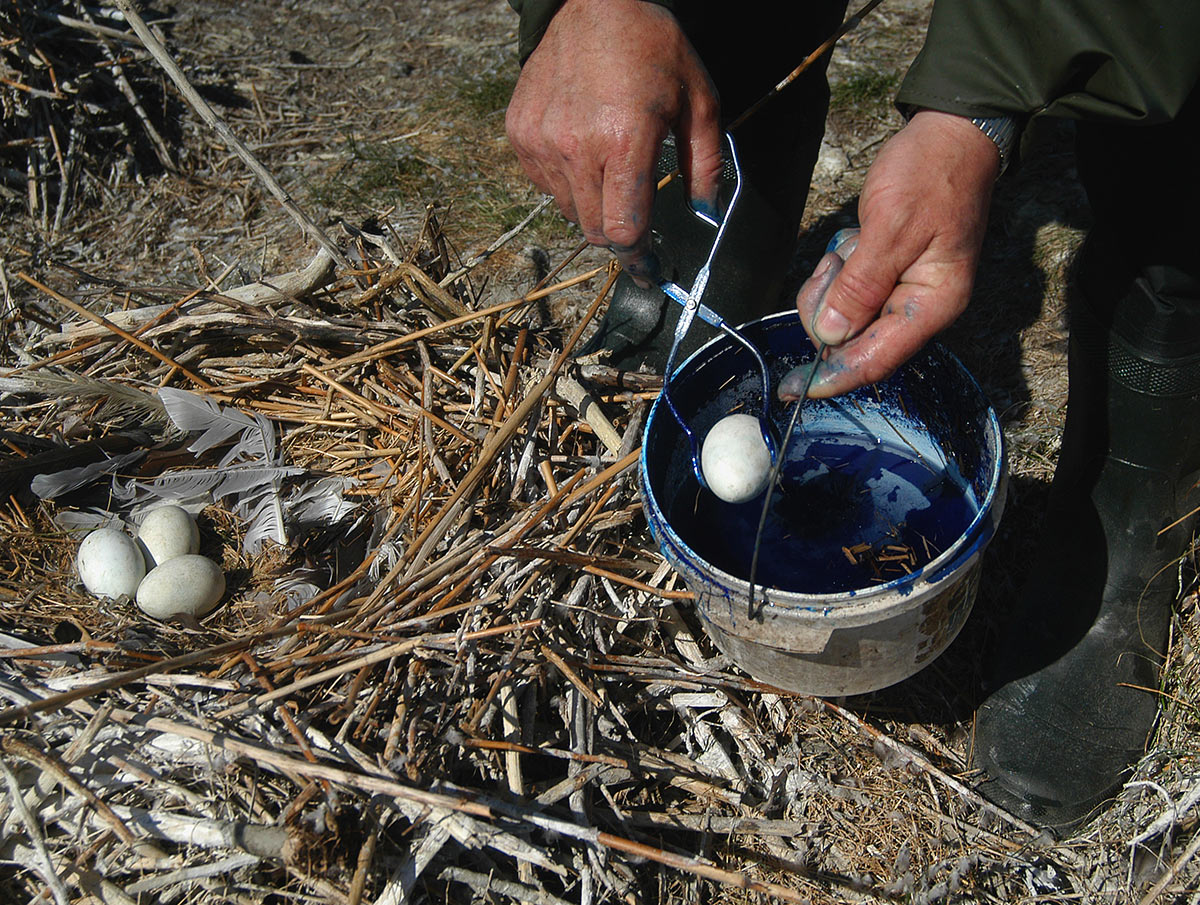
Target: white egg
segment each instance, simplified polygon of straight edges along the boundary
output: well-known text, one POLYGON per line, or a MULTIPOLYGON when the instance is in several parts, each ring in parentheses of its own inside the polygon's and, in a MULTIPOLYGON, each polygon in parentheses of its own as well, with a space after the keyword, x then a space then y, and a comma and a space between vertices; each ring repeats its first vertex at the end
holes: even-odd
POLYGON ((100 597, 117 598, 123 595, 133 596, 145 574, 145 560, 139 547, 129 536, 117 529, 102 528, 90 532, 81 543, 77 553, 76 562, 80 578, 89 592, 100 597))
POLYGON ((152 569, 170 559, 181 555, 197 553, 199 548, 199 532, 195 521, 187 511, 178 506, 168 505, 154 509, 146 515, 138 530, 138 540, 146 554, 147 566, 152 569))
POLYGON ((168 560, 150 571, 142 581, 136 592, 136 601, 139 607, 150 616, 161 619, 180 614, 195 616, 203 616, 214 608, 224 594, 226 586, 225 577, 219 566, 208 558, 194 554, 185 554, 168 560))
POLYGON ((703 442, 701 454, 701 468, 707 484, 714 494, 726 502, 733 503, 747 502, 760 494, 767 485, 771 468, 770 451, 762 435, 759 419, 747 414, 731 414, 718 421, 707 434, 703 442))

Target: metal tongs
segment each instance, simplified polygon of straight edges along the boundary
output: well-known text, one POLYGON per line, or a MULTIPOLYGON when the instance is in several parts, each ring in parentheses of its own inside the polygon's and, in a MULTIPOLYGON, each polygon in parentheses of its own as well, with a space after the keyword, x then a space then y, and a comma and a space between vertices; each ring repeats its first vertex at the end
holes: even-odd
POLYGON ((671 394, 671 381, 679 348, 696 317, 722 331, 749 351, 757 363, 760 372, 761 394, 760 430, 768 449, 773 467, 778 464, 780 444, 777 431, 770 417, 770 384, 767 364, 759 350, 737 330, 729 325, 717 312, 703 303, 702 299, 709 280, 712 265, 742 189, 742 173, 732 135, 725 134, 735 179, 733 191, 723 217, 719 220, 694 210, 693 214, 716 228, 716 233, 704 264, 696 272, 690 291, 669 280, 661 280, 657 286, 683 309, 675 326, 673 341, 664 370, 664 381, 661 395, 688 440, 694 474, 702 488, 709 489, 701 467, 699 439, 676 407, 671 394))

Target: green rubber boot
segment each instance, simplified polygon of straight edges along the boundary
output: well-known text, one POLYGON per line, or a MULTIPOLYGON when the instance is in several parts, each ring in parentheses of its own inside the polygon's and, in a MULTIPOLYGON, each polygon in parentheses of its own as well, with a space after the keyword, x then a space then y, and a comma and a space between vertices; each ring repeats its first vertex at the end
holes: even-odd
POLYGON ((1116 793, 1143 752, 1158 711, 1159 671, 1166 651, 1173 608, 1181 588, 1181 564, 1191 546, 1200 475, 1200 301, 1193 278, 1159 270, 1125 283, 1102 262, 1114 250, 1090 239, 1081 269, 1083 304, 1072 303, 1068 415, 1037 562, 985 670, 994 689, 977 712, 975 755, 988 776, 979 791, 1016 815, 1062 834, 1076 826, 1116 793), (1130 286, 1119 299, 1104 302, 1114 285, 1130 286))

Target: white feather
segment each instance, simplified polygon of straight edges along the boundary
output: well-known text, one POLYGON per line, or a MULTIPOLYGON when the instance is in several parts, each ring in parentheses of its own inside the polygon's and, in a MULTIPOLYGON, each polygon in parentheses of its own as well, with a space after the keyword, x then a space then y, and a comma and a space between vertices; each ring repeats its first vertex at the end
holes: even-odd
POLYGON ((203 432, 188 448, 192 452, 201 453, 223 442, 236 434, 256 427, 255 419, 231 407, 223 407, 209 399, 193 392, 170 387, 161 387, 158 394, 172 420, 181 430, 203 432))
POLYGON ((245 496, 270 491, 277 493, 284 479, 291 476, 302 474, 305 469, 295 466, 270 466, 252 464, 223 468, 220 473, 222 479, 213 491, 214 497, 221 498, 233 495, 245 496))
POLYGON ((34 476, 30 483, 31 490, 41 499, 51 499, 92 483, 104 475, 113 474, 145 455, 145 450, 137 450, 83 466, 34 476))
POLYGON ((344 494, 345 489, 356 485, 357 481, 339 476, 328 476, 314 480, 295 492, 287 501, 289 517, 296 523, 305 526, 326 526, 338 523, 357 509, 357 505, 346 500, 344 494))
MULTIPOLYGON (((246 533, 243 543, 246 551, 253 554, 268 540, 284 546, 287 542, 283 503, 280 492, 285 478, 302 473, 304 469, 280 465, 278 460, 274 425, 262 414, 249 415, 232 407, 222 406, 196 393, 172 388, 161 388, 159 394, 171 418, 180 429, 202 432, 188 448, 193 452, 202 453, 237 435, 237 441, 222 456, 216 468, 206 470, 212 479, 197 481, 197 486, 206 484, 215 499, 233 497, 232 510, 246 520, 246 533)), ((171 475, 163 475, 149 486, 164 487, 176 478, 171 475)))
POLYGON ((281 493, 286 480, 304 473, 304 469, 281 464, 274 424, 262 414, 251 415, 217 403, 197 393, 167 387, 158 391, 170 419, 182 430, 200 433, 188 448, 197 454, 203 453, 236 437, 215 468, 178 470, 165 473, 150 482, 130 482, 123 486, 114 481, 114 492, 124 500, 140 493, 171 499, 207 494, 217 500, 228 499, 231 510, 245 521, 244 550, 253 555, 268 541, 286 545, 288 524, 328 526, 340 522, 359 508, 345 499, 344 491, 355 482, 335 477, 320 478, 300 488, 285 501, 281 493))
POLYGON ((394 541, 388 541, 379 545, 375 556, 368 569, 368 576, 371 581, 377 582, 394 567, 402 555, 403 551, 401 546, 394 541))
POLYGON ((274 590, 282 599, 285 611, 290 611, 310 601, 323 590, 315 584, 302 578, 296 577, 285 577, 277 580, 274 585, 274 590))
POLYGON ((109 527, 129 532, 130 526, 118 516, 103 510, 93 508, 86 510, 60 510, 53 515, 53 520, 56 526, 68 532, 89 532, 98 528, 109 527))
POLYGON ((260 551, 267 540, 286 546, 287 540, 282 505, 277 488, 270 492, 256 496, 244 495, 232 510, 247 523, 247 527, 243 542, 243 550, 252 555, 260 551))

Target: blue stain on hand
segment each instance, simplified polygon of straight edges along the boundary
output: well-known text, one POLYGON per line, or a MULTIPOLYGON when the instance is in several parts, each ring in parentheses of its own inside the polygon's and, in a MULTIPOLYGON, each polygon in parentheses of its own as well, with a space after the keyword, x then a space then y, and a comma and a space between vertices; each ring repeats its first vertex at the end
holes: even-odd
POLYGON ((717 204, 715 198, 711 200, 699 199, 691 199, 690 206, 694 212, 706 218, 714 221, 719 218, 719 213, 717 204))
POLYGON ((826 246, 825 253, 837 253, 844 261, 851 254, 856 246, 860 230, 857 226, 837 231, 826 246))
POLYGON ((661 278, 661 264, 655 252, 649 251, 624 267, 633 278, 652 284, 658 283, 661 278))

